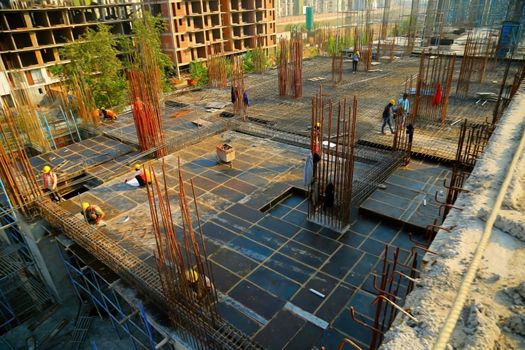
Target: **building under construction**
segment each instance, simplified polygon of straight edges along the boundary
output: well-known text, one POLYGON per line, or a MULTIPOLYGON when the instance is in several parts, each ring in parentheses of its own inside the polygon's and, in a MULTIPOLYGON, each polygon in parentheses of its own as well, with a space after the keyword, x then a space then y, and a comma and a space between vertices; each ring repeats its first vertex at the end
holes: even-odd
POLYGON ((60 56, 59 51, 65 44, 78 40, 80 36, 86 32, 88 28, 93 29, 99 24, 105 24, 110 26, 113 33, 129 35, 131 31, 131 21, 141 10, 141 5, 135 1, 126 2, 107 0, 94 2, 90 1, 53 1, 37 2, 15 1, 3 2, 0 11, 0 55, 1 59, 0 92, 3 99, 10 103, 10 91, 7 74, 20 71, 25 77, 25 83, 30 87, 29 92, 36 103, 40 103, 46 96, 48 92, 60 80, 48 71, 49 67, 64 63, 60 56))
POLYGON ((162 47, 164 51, 172 60, 179 75, 181 69, 186 70, 191 62, 205 61, 214 55, 232 55, 245 53, 249 50, 259 47, 270 49, 276 46, 275 7, 274 0, 208 0, 202 1, 156 0, 154 1, 146 1, 147 7, 153 15, 160 15, 167 23, 165 32, 162 36, 162 47))
MULTIPOLYGON (((2 196, 0 243, 0 347, 8 349, 69 347, 79 349, 384 349, 505 348, 520 348, 524 341, 522 329, 525 271, 513 267, 524 264, 523 183, 525 135, 523 83, 525 63, 520 53, 519 27, 508 26, 509 14, 488 25, 443 30, 427 29, 419 2, 404 3, 411 23, 403 35, 393 31, 402 17, 389 16, 387 6, 373 16, 370 7, 359 8, 342 27, 323 27, 311 33, 293 33, 279 40, 274 68, 258 67, 255 73, 245 74, 240 56, 232 59, 230 81, 219 82, 212 68, 208 86, 187 87, 162 97, 155 93, 155 71, 146 64, 129 73, 132 106, 116 120, 93 125, 78 117, 78 107, 68 106, 63 126, 70 142, 58 142, 15 95, 15 108, 4 103, 1 124, 0 173, 2 196), (58 189, 51 194, 43 191, 42 168, 48 164, 58 174, 58 189), (98 206, 106 213, 98 225, 89 224, 84 202, 98 206), (347 51, 361 51, 355 68, 347 51), (314 47, 319 56, 304 59, 303 54, 314 47)), ((202 9, 203 2, 158 4, 177 24, 176 10, 202 9)), ((189 55, 189 61, 201 58, 198 47, 179 50, 175 44, 173 54, 189 55)), ((214 28, 170 36, 168 42, 200 33, 213 34, 214 28)), ((207 7, 208 14, 186 17, 192 21, 211 21, 215 12, 207 7)), ((222 53, 229 53, 231 41, 221 34, 222 53)), ((230 23, 221 22, 220 33, 237 28, 230 23)))

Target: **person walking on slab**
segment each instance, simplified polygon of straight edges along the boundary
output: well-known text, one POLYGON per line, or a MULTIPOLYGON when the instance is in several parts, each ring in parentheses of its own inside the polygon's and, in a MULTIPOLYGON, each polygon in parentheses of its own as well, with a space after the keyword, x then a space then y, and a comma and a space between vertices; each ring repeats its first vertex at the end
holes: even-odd
POLYGON ((401 115, 403 119, 402 120, 402 125, 403 125, 409 112, 410 107, 410 103, 408 99, 408 94, 406 93, 404 93, 402 97, 398 101, 398 106, 402 107, 402 113, 401 115))
POLYGON ((381 133, 385 135, 384 128, 388 123, 388 125, 392 134, 395 132, 392 128, 391 121, 393 117, 393 107, 395 104, 395 100, 391 99, 387 105, 385 107, 383 113, 383 122, 381 128, 381 133))
POLYGON ((353 54, 352 57, 353 73, 355 73, 357 72, 357 68, 360 58, 360 53, 357 49, 353 54))

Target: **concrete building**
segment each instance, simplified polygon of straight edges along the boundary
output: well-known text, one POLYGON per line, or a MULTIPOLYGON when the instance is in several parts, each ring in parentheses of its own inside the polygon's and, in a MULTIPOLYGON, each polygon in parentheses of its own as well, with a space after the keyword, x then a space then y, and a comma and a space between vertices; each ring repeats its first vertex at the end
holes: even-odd
POLYGON ((3 2, 0 11, 0 69, 2 73, 0 77, 0 92, 3 99, 8 99, 10 90, 7 81, 7 77, 10 72, 24 72, 33 97, 36 103, 45 96, 47 88, 58 81, 47 69, 53 65, 64 63, 59 54, 59 49, 69 42, 73 42, 89 29, 101 23, 110 25, 114 34, 129 34, 131 30, 131 22, 134 15, 141 7, 139 1, 107 0, 92 1, 88 0, 49 0, 36 2, 15 1, 3 2))
POLYGON ((166 30, 161 39, 163 50, 173 61, 178 73, 179 71, 188 67, 190 62, 206 60, 213 53, 223 53, 227 55, 242 53, 259 46, 271 48, 276 45, 275 22, 275 0, 205 0, 193 1, 171 0, 155 0, 147 2, 146 7, 153 15, 161 15, 168 25, 166 30))

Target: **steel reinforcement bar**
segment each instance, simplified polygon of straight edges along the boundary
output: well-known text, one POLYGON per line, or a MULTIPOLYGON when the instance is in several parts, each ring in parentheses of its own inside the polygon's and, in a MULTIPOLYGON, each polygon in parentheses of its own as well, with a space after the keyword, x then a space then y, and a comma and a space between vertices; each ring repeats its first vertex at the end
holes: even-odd
MULTIPOLYGON (((49 199, 40 199, 34 203, 36 209, 47 222, 60 230, 129 283, 139 289, 143 294, 147 295, 160 304, 164 304, 168 302, 163 293, 160 278, 157 271, 132 254, 128 252, 105 234, 104 230, 88 224, 81 219, 76 217, 49 199)), ((240 331, 222 319, 215 322, 193 322, 197 319, 203 320, 203 316, 198 309, 193 310, 190 305, 185 305, 177 302, 177 309, 180 313, 179 318, 182 322, 177 325, 184 339, 200 348, 221 349, 263 349, 259 345, 240 331), (193 336, 194 332, 209 335, 207 344, 198 343, 193 336)))

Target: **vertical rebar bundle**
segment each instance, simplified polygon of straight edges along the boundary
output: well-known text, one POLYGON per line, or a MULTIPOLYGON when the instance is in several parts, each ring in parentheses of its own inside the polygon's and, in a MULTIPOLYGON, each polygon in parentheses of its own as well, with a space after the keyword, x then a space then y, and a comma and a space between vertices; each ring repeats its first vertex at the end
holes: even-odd
MULTIPOLYGON (((52 150, 51 141, 46 138, 44 131, 45 126, 41 124, 41 122, 37 113, 37 107, 32 101, 28 93, 28 86, 26 82, 25 77, 21 72, 10 74, 11 78, 10 82, 12 99, 17 113, 16 119, 20 124, 22 128, 22 133, 21 137, 25 137, 25 143, 43 153, 52 150)), ((53 134, 48 136, 53 138, 53 134)))
POLYGON ((278 73, 279 95, 284 96, 290 95, 295 98, 298 98, 302 96, 302 67, 303 45, 301 35, 301 33, 296 32, 293 33, 290 42, 283 38, 280 39, 279 45, 278 68, 278 73))
POLYGON ((370 341, 368 349, 375 350, 379 348, 386 332, 390 327, 398 313, 401 312, 406 316, 417 321, 409 312, 404 310, 402 306, 407 295, 413 290, 415 281, 421 272, 418 270, 419 256, 417 249, 427 250, 424 245, 417 244, 411 249, 411 254, 404 262, 400 258, 400 249, 396 248, 392 254, 389 253, 388 245, 385 246, 381 267, 381 271, 379 275, 373 274, 373 287, 376 297, 371 304, 376 304, 376 309, 373 321, 371 325, 357 318, 353 307, 349 308, 352 320, 369 330, 371 334, 370 341))
POLYGON ((279 40, 278 63, 278 78, 279 96, 287 96, 287 83, 288 67, 287 69, 288 61, 288 43, 286 39, 282 38, 279 40))
POLYGON ((405 55, 410 55, 414 49, 416 36, 417 36, 417 22, 419 10, 419 0, 412 0, 411 8, 411 12, 409 20, 408 30, 407 37, 407 45, 405 51, 405 55))
POLYGON ((302 95, 302 70, 303 48, 303 43, 300 32, 295 32, 292 36, 290 44, 290 62, 288 66, 290 72, 289 76, 291 76, 292 94, 293 98, 300 98, 302 95))
POLYGON ((24 146, 19 137, 20 131, 12 111, 3 100, 2 104, 3 114, 0 123, 0 179, 4 187, 11 206, 20 208, 26 214, 26 205, 30 203, 36 198, 43 194, 38 184, 24 146))
POLYGON ((342 81, 343 65, 343 58, 342 54, 337 54, 339 55, 333 55, 332 58, 332 81, 334 84, 338 84, 342 81))
POLYGON ((228 61, 226 57, 222 55, 212 54, 208 61, 208 77, 209 85, 212 87, 224 88, 227 87, 227 69, 228 61))
POLYGON ((91 87, 79 76, 78 72, 75 71, 71 77, 70 77, 72 85, 72 92, 74 97, 74 103, 78 114, 83 122, 89 125, 96 125, 101 122, 98 113, 93 113, 97 108, 92 92, 91 87))
POLYGON ((258 74, 262 74, 266 71, 267 65, 267 56, 266 52, 264 48, 264 38, 259 36, 256 38, 257 46, 252 52, 252 59, 254 68, 254 72, 258 74))
POLYGON ((495 127, 489 123, 469 125, 467 120, 465 119, 461 126, 456 153, 456 157, 452 168, 451 177, 449 181, 449 185, 444 184, 447 189, 446 201, 444 205, 445 208, 443 216, 443 221, 456 200, 459 193, 464 190, 462 188, 464 182, 474 167, 477 160, 483 152, 495 127))
POLYGON ((241 116, 244 121, 246 117, 246 107, 244 103, 243 95, 245 90, 244 83, 243 62, 240 56, 233 57, 231 76, 231 85, 232 91, 233 107, 234 113, 241 116))
POLYGON ((416 94, 414 100, 414 106, 410 121, 412 124, 422 119, 427 121, 445 123, 455 63, 455 55, 451 56, 438 54, 434 55, 427 54, 423 51, 420 56, 420 63, 419 72, 416 85, 416 94))
POLYGON ((164 137, 162 127, 161 108, 161 104, 159 96, 162 90, 161 74, 150 43, 143 39, 139 42, 135 42, 135 54, 139 58, 128 72, 128 79, 130 86, 130 93, 133 116, 141 151, 145 151, 155 147, 156 150, 156 156, 159 157, 166 155, 166 149, 164 146, 164 137))
POLYGON ((202 326, 187 329, 201 342, 199 348, 215 348, 215 344, 208 343, 209 337, 206 333, 204 325, 216 323, 218 317, 216 309, 217 298, 211 266, 207 256, 193 184, 191 180, 189 186, 183 181, 181 163, 179 158, 178 165, 178 193, 182 232, 182 238, 177 238, 173 217, 174 212, 171 207, 166 178, 166 167, 163 159, 161 179, 155 174, 153 167, 148 168, 152 175, 152 183, 147 186, 147 193, 157 250, 155 254, 156 262, 164 293, 166 297, 171 321, 175 326, 188 328, 184 321, 187 316, 181 317, 179 307, 181 303, 189 309, 193 324, 202 326), (194 204, 195 225, 194 224, 186 192, 188 186, 191 190, 194 204))
POLYGON ((334 108, 332 101, 324 101, 321 88, 319 94, 312 98, 311 135, 310 139, 313 163, 312 180, 309 186, 309 202, 308 219, 319 224, 330 227, 337 231, 342 232, 350 224, 350 213, 352 198, 352 189, 354 165, 354 152, 356 140, 357 98, 354 97, 352 105, 348 105, 346 98, 334 108), (336 109, 337 116, 333 115, 336 109))

